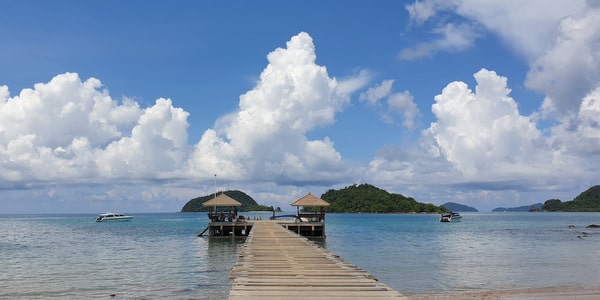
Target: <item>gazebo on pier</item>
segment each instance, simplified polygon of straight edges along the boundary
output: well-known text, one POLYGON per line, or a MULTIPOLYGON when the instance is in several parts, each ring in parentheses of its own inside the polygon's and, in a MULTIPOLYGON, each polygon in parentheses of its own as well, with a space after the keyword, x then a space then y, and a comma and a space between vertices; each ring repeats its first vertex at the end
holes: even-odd
POLYGON ((313 195, 310 192, 290 205, 297 207, 296 223, 282 223, 281 225, 290 230, 295 232, 300 235, 310 237, 325 238, 325 215, 324 208, 331 204, 313 195), (300 210, 301 205, 303 208, 308 207, 320 207, 320 210, 316 212, 308 212, 300 210))
POLYGON ((241 207, 241 203, 234 199, 228 196, 222 191, 218 196, 203 203, 202 202, 202 206, 209 208, 208 216, 211 222, 226 222, 224 221, 233 222, 237 217, 237 207, 241 207), (224 211, 218 212, 216 207, 230 207, 233 209, 226 213, 224 211))
POLYGON ((247 223, 243 216, 238 217, 237 212, 238 214, 237 208, 241 206, 242 204, 236 200, 228 196, 223 191, 219 195, 203 203, 202 206, 209 208, 208 217, 210 221, 208 225, 198 236, 203 236, 206 231, 208 231, 210 237, 227 236, 247 236, 251 228, 251 224, 247 223), (231 211, 223 211, 225 210, 218 211, 216 207, 231 207, 231 211))
POLYGON ((290 205, 297 207, 297 218, 302 222, 324 222, 325 216, 324 207, 327 207, 331 204, 313 195, 309 192, 308 194, 297 200, 290 205), (310 207, 320 207, 320 210, 317 212, 301 212, 300 209, 301 205, 303 208, 310 207))

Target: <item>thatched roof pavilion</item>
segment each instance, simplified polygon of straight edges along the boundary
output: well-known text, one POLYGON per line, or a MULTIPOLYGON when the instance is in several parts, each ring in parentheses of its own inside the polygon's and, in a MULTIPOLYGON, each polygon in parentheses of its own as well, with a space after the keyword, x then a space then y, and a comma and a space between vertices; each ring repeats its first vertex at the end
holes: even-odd
POLYGON ((221 193, 216 197, 202 203, 202 206, 208 207, 221 206, 241 206, 242 204, 236 200, 228 196, 224 193, 221 193))
POLYGON ((230 222, 236 219, 237 215, 237 207, 241 206, 242 204, 236 200, 228 196, 223 192, 217 196, 209 200, 202 203, 202 206, 209 207, 208 218, 213 222, 221 222, 228 221, 230 222), (233 212, 229 212, 226 214, 222 212, 217 214, 216 207, 233 207, 233 212))
POLYGON ((306 220, 314 222, 320 222, 324 220, 325 215, 324 211, 324 207, 330 206, 330 203, 317 197, 313 195, 309 192, 308 194, 297 200, 290 205, 297 207, 297 218, 301 221, 306 220), (305 207, 321 207, 320 212, 310 213, 300 213, 300 206, 305 207))
POLYGON ((315 207, 326 207, 330 205, 331 204, 313 195, 309 192, 308 194, 297 200, 291 204, 292 206, 315 207))

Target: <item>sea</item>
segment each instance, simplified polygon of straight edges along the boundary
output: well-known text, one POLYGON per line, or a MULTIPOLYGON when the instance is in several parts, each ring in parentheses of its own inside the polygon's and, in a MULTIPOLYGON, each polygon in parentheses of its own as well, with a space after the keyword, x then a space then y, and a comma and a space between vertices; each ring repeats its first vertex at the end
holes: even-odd
MULTIPOLYGON (((600 213, 559 213, 497 212, 492 213, 463 213, 462 222, 442 223, 436 214, 327 214, 326 219, 326 239, 314 241, 349 262, 367 271, 383 283, 405 295, 437 293, 456 293, 560 287, 571 288, 600 288, 600 229, 585 226, 600 223, 600 213)), ((243 238, 209 238, 196 236, 208 223, 206 213, 139 213, 129 222, 95 223, 95 214, 42 215, 0 215, 0 299, 227 299, 231 285, 229 273, 244 242, 243 238)), ((267 219, 271 213, 241 212, 249 219, 267 219)))

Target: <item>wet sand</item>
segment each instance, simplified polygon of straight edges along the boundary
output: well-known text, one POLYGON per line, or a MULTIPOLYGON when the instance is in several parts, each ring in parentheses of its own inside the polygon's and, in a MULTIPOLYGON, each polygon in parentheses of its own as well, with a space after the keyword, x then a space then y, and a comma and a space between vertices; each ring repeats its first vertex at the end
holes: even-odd
POLYGON ((578 300, 596 300, 600 299, 600 286, 596 288, 577 289, 573 288, 547 288, 519 290, 482 292, 468 293, 444 294, 404 294, 411 300, 432 300, 436 299, 445 300, 569 300, 573 299, 578 300))

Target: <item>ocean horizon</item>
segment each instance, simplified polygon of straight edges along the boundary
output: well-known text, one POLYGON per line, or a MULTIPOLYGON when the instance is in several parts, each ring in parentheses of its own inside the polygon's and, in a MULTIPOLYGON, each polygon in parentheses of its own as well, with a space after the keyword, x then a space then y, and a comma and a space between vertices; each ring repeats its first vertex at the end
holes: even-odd
MULTIPOLYGON (((600 284, 600 229, 585 226, 600 223, 600 213, 562 213, 494 212, 490 213, 463 213, 463 221, 455 223, 440 223, 437 214, 326 214, 326 239, 316 243, 375 276, 379 281, 406 295, 436 293, 456 293, 560 287, 569 288, 597 288, 600 284)), ((136 217, 128 222, 108 223, 94 222, 96 214, 46 214, 0 215, 0 250, 3 270, 0 274, 0 299, 60 299, 71 298, 158 299, 227 299, 230 287, 229 274, 245 238, 218 238, 196 237, 208 223, 206 213, 131 213, 136 217)), ((267 219, 272 212, 240 212, 249 219, 267 219)))

